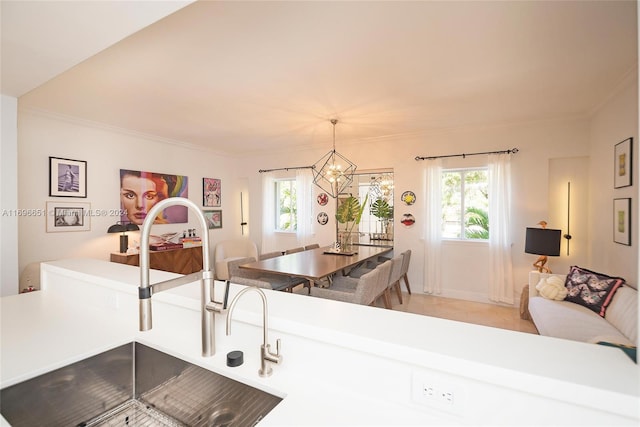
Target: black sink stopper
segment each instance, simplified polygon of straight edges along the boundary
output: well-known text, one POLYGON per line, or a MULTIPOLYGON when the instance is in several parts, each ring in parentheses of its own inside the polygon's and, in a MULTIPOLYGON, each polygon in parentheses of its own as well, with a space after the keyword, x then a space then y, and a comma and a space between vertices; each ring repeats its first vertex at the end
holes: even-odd
POLYGON ((232 351, 227 354, 227 366, 231 367, 235 367, 239 366, 243 364, 243 352, 241 351, 232 351))

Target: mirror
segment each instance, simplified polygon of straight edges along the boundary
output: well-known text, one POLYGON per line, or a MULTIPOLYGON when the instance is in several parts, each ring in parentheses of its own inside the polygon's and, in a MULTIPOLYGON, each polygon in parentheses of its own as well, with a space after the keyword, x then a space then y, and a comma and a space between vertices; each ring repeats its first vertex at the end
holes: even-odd
MULTIPOLYGON (((393 224, 394 212, 394 178, 392 169, 381 169, 379 170, 368 170, 356 172, 351 186, 347 187, 338 197, 337 212, 340 212, 342 204, 352 196, 356 198, 360 204, 359 206, 363 208, 359 223, 356 224, 351 235, 351 244, 378 246, 393 246, 394 236, 393 224)), ((338 235, 347 225, 337 222, 338 235)))

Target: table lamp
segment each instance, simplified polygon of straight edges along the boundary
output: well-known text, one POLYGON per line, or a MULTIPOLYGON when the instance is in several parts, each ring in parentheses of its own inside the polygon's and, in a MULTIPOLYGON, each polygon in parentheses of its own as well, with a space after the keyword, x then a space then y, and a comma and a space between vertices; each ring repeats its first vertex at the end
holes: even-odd
POLYGON ((546 228, 546 221, 540 221, 541 228, 526 228, 525 253, 536 254, 540 256, 533 265, 539 272, 551 273, 551 270, 545 266, 548 256, 560 256, 561 230, 546 228))
POLYGON ((136 231, 140 228, 135 224, 129 223, 125 224, 122 222, 118 222, 108 228, 108 233, 122 233, 120 237, 120 253, 126 253, 128 248, 128 237, 126 234, 127 231, 136 231))

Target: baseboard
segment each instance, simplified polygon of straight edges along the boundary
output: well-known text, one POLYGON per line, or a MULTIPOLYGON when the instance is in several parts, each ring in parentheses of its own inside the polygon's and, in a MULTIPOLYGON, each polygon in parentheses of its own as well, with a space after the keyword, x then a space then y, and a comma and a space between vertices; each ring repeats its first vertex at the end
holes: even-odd
POLYGON ((444 290, 439 294, 433 294, 431 295, 447 298, 490 304, 503 306, 516 307, 520 307, 520 296, 516 297, 513 305, 509 304, 501 303, 494 302, 489 299, 488 295, 481 293, 464 291, 456 290, 444 290))

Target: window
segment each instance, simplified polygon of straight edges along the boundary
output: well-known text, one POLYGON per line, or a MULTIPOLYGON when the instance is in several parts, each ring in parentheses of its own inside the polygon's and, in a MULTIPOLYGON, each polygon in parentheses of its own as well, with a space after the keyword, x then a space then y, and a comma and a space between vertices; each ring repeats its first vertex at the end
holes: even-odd
POLYGON ((276 231, 287 232, 296 232, 297 228, 296 181, 295 179, 284 179, 275 181, 275 194, 276 198, 275 209, 276 209, 275 218, 276 222, 275 227, 276 231))
POLYGON ((468 240, 466 239, 481 240, 487 240, 489 236, 488 203, 488 175, 486 167, 481 169, 444 170, 442 176, 442 238, 468 240))

